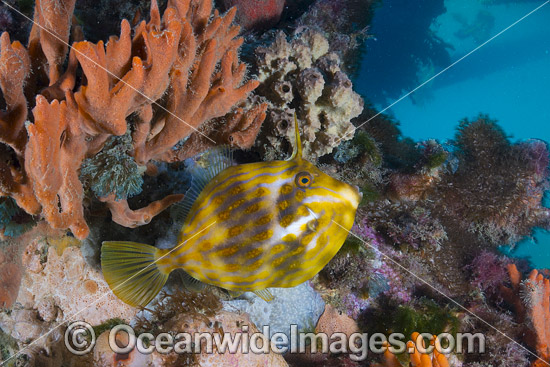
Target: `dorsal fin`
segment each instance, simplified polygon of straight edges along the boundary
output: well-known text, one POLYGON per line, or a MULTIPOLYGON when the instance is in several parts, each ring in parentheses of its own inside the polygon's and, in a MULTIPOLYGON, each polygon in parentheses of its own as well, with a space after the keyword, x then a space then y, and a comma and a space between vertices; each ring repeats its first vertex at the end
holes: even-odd
POLYGON ((194 203, 207 184, 222 171, 233 165, 232 149, 228 146, 219 146, 201 154, 190 160, 191 166, 187 170, 191 177, 191 184, 185 195, 184 199, 177 203, 172 205, 170 213, 175 222, 181 227, 187 218, 189 212, 194 203))
POLYGON ((302 148, 299 129, 296 113, 294 113, 295 133, 295 145, 292 156, 288 159, 289 161, 294 160, 301 160, 302 158, 302 148))

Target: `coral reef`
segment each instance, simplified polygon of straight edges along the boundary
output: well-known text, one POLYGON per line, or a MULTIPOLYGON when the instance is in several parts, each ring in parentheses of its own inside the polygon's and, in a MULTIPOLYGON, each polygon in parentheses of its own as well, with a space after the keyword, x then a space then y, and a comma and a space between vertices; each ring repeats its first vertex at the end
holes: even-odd
POLYGON ((377 332, 384 332, 389 331, 401 333, 405 335, 409 335, 416 330, 437 334, 444 332, 456 333, 460 325, 460 321, 458 315, 458 311, 451 305, 447 305, 441 300, 430 299, 426 297, 412 300, 407 304, 402 304, 394 299, 381 297, 377 301, 381 307, 377 308, 372 308, 361 315, 359 322, 360 327, 368 331, 377 332))
MULTIPOLYGON (((103 331, 97 338, 93 353, 93 364, 95 365, 109 367, 114 366, 135 367, 145 366, 149 367, 152 366, 152 362, 153 356, 150 354, 142 354, 137 349, 133 349, 132 351, 124 355, 116 353, 111 349, 109 342, 109 331, 103 331)), ((128 334, 120 332, 115 337, 115 342, 119 345, 127 345, 129 341, 128 334)))
POLYGON ((379 0, 318 0, 296 21, 296 29, 299 30, 305 27, 321 33, 328 38, 331 47, 331 51, 336 53, 341 57, 343 69, 356 77, 357 70, 359 66, 360 57, 364 51, 363 46, 365 40, 368 36, 367 32, 374 13, 373 9, 377 4, 379 0))
POLYGON ((548 227, 550 212, 541 205, 543 195, 548 187, 548 149, 543 142, 534 140, 511 144, 502 129, 493 120, 482 114, 475 121, 463 120, 460 125, 455 140, 458 169, 441 177, 441 181, 433 191, 433 195, 439 196, 441 205, 437 210, 446 218, 462 218, 461 225, 462 229, 478 235, 481 240, 496 244, 512 244, 519 241, 522 237, 529 235, 533 227, 548 227))
POLYGON ((330 336, 335 333, 343 333, 349 336, 359 331, 357 324, 354 320, 346 315, 339 312, 333 307, 330 305, 326 305, 323 313, 319 319, 316 326, 315 331, 319 333, 323 332, 330 336))
POLYGON ((480 290, 487 295, 491 295, 498 291, 503 281, 508 276, 507 267, 511 262, 511 260, 503 256, 499 256, 493 252, 487 251, 483 251, 468 265, 468 269, 472 271, 472 286, 480 290))
MULTIPOLYGON (((285 354, 286 361, 292 366, 360 366, 359 362, 353 361, 348 353, 340 353, 329 351, 329 353, 323 353, 317 344, 317 349, 313 349, 315 345, 307 344, 305 353, 289 353, 285 354)), ((327 304, 323 313, 314 329, 309 331, 321 335, 325 334, 329 339, 333 338, 337 339, 342 333, 349 337, 355 333, 360 332, 357 324, 353 319, 327 304)))
MULTIPOLYGON (((548 186, 548 151, 545 142, 530 140, 512 143, 495 121, 483 115, 474 120, 463 120, 453 141, 443 146, 432 140, 415 144, 401 135, 394 121, 382 115, 376 116, 368 109, 355 124, 363 125, 355 135, 363 134, 370 139, 382 159, 378 171, 381 179, 365 181, 363 170, 372 168, 372 164, 363 165, 358 162, 372 162, 372 156, 359 151, 354 141, 346 148, 341 147, 333 159, 340 159, 344 152, 349 158, 332 171, 359 184, 369 182, 364 188, 368 195, 359 211, 353 232, 363 240, 362 245, 374 250, 375 256, 367 261, 343 249, 324 270, 319 280, 329 290, 322 293, 331 303, 354 317, 358 314, 360 329, 373 332, 383 330, 429 330, 466 329, 484 332, 491 347, 485 355, 470 354, 464 357, 466 363, 493 366, 528 365, 530 356, 523 347, 505 338, 470 315, 464 315, 437 292, 459 300, 473 313, 506 334, 536 349, 536 342, 525 340, 522 336, 532 334, 536 327, 517 328, 502 303, 502 288, 507 278, 507 267, 515 261, 496 253, 495 245, 512 244, 530 234, 534 227, 548 228, 548 209, 541 203, 548 186), (370 268, 367 276, 356 277, 357 264, 370 268), (391 315, 389 323, 373 325, 373 320, 384 320, 384 315, 391 315)), ((544 300, 535 303, 544 308, 544 300)))
POLYGON ((82 166, 80 179, 83 183, 85 188, 88 185, 96 197, 105 197, 113 193, 115 201, 125 200, 130 197, 137 195, 142 191, 143 180, 142 176, 145 171, 145 167, 137 165, 134 159, 129 154, 132 148, 130 135, 123 135, 125 136, 112 138, 107 142, 102 150, 94 156, 85 160, 82 166))
MULTIPOLYGON (((10 148, 7 159, 0 162, 0 194, 11 198, 29 214, 42 215, 53 228, 69 228, 77 238, 83 239, 90 233, 83 212, 83 188, 78 176, 84 159, 100 152, 109 137, 122 135, 131 130, 131 156, 139 166, 147 166, 149 172, 155 172, 154 161, 178 162, 216 144, 234 143, 243 149, 253 143, 264 116, 265 105, 259 105, 247 111, 239 110, 214 126, 205 129, 205 122, 225 116, 258 85, 257 81, 244 82, 246 67, 236 59, 242 39, 237 37, 238 27, 230 25, 236 12, 232 10, 222 17, 216 10, 211 18, 212 6, 210 1, 179 0, 170 2, 162 17, 155 1, 151 2, 150 21, 137 24, 132 38, 129 21, 122 21, 120 37, 111 37, 106 45, 101 41, 96 44, 84 41, 79 27, 72 27, 73 47, 64 68, 75 0, 67 0, 60 4, 46 0, 37 3, 34 24, 27 49, 17 41, 11 43, 8 33, 2 35, 0 82, 6 110, 0 112, 1 142, 10 148), (85 77, 79 86, 79 69, 85 77), (27 105, 35 108, 28 114, 27 105), (187 137, 187 143, 178 143, 187 137)), ((170 196, 150 204, 135 215, 124 199, 116 200, 117 194, 100 198, 109 204, 115 222, 128 226, 144 224, 169 205, 181 199, 181 195, 170 196)))
MULTIPOLYGON (((376 193, 372 200, 365 202, 358 215, 358 224, 365 218, 364 228, 368 227, 381 237, 382 252, 390 254, 404 266, 426 279, 446 288, 453 294, 459 294, 470 288, 468 276, 457 277, 474 258, 486 249, 488 245, 512 244, 529 235, 534 227, 548 228, 550 211, 542 205, 543 195, 548 186, 548 152, 545 143, 534 139, 512 144, 495 122, 482 114, 474 121, 464 120, 459 127, 454 141, 444 147, 430 140, 416 146, 402 137, 394 122, 382 116, 368 118, 361 130, 370 135, 379 146, 383 161, 381 169, 383 179, 365 188, 376 193), (413 256, 404 257, 401 251, 413 256)), ((361 175, 353 164, 349 167, 342 167, 356 177, 361 175)))
MULTIPOLYGON (((407 342, 407 347, 411 350, 409 353, 410 365, 417 367, 449 367, 449 362, 446 356, 438 351, 436 347, 432 354, 424 354, 419 352, 415 345, 415 341, 419 339, 419 334, 416 332, 411 335, 412 341, 407 342)), ((375 365, 377 367, 401 367, 402 365, 394 354, 391 353, 389 349, 386 349, 383 357, 384 363, 375 365)), ((434 336, 430 342, 432 346, 438 341, 434 336)), ((422 347, 426 348, 424 341, 422 341, 422 347)))
MULTIPOLYGON (((258 333, 258 329, 246 314, 229 312, 221 309, 222 305, 216 295, 210 292, 195 293, 179 289, 172 293, 163 293, 150 305, 151 309, 144 309, 139 313, 133 326, 140 331, 155 332, 167 330, 176 330, 194 335, 193 333, 217 333, 221 338, 226 336, 236 341, 237 331, 250 339, 253 334, 258 333)), ((119 355, 113 352, 107 342, 108 336, 106 332, 99 336, 94 352, 94 365, 117 366, 122 362, 126 366, 153 366, 158 367, 181 366, 256 366, 260 365, 277 366, 288 366, 281 355, 272 351, 272 346, 265 346, 266 353, 243 353, 239 347, 236 354, 214 348, 214 352, 208 352, 206 343, 201 343, 198 351, 194 349, 198 347, 190 341, 181 347, 183 351, 176 353, 172 351, 165 353, 156 352, 146 355, 142 355, 135 349, 126 355, 119 355)), ((126 333, 120 333, 121 345, 125 345, 126 333)))
POLYGON ((267 160, 289 153, 288 144, 293 144, 291 137, 294 124, 294 112, 299 120, 305 158, 314 159, 331 152, 341 141, 352 140, 355 128, 350 121, 362 112, 363 102, 359 95, 353 91, 352 82, 340 67, 340 60, 337 54, 330 51, 329 42, 322 34, 311 30, 307 30, 288 43, 285 33, 280 32, 270 46, 256 48, 259 86, 255 93, 266 98, 269 104, 265 126, 260 143, 266 151, 267 160))
MULTIPOLYGON (((443 0, 413 6, 420 14, 391 29, 402 41, 389 44, 381 32, 374 47, 390 47, 388 55, 406 56, 381 60, 385 71, 397 67, 385 89, 362 97, 355 92, 351 81, 377 0, 307 0, 285 1, 225 0, 216 3, 225 13, 218 11, 211 0, 123 1, 58 0, 10 1, 0 4, 0 28, 5 31, 0 38, 0 363, 33 367, 66 366, 367 366, 540 367, 550 362, 550 271, 532 269, 529 263, 500 253, 502 245, 510 246, 531 235, 534 228, 550 229, 550 210, 542 204, 549 185, 550 161, 547 143, 536 139, 513 142, 496 121, 485 115, 460 121, 454 139, 446 142, 413 140, 402 135, 397 120, 378 112, 366 99, 379 102, 396 94, 448 60, 447 45, 429 30, 434 17, 443 12, 443 0), (213 163, 206 151, 223 144, 237 148, 233 157, 238 164, 287 157, 293 147, 294 115, 298 120, 306 157, 328 175, 359 188, 363 196, 350 235, 336 255, 316 277, 292 289, 269 289, 275 299, 269 303, 250 293, 239 295, 207 284, 187 288, 190 278, 174 271, 162 292, 145 308, 131 308, 112 294, 101 273, 99 252, 103 240, 149 243, 165 249, 174 246, 181 223, 165 209, 179 200, 198 176, 191 173, 213 163), (418 347, 400 354, 369 354, 366 361, 355 361, 350 350, 321 353, 312 338, 304 353, 227 353, 217 349, 208 354, 204 341, 194 344, 198 351, 115 354, 108 345, 109 329, 125 322, 137 332, 200 332, 231 337, 244 330, 249 342, 252 334, 270 327, 266 340, 279 331, 289 336, 292 323, 304 332, 349 335, 399 332, 416 339, 417 332, 483 333, 487 353, 421 354, 418 347), (67 321, 88 321, 99 338, 93 352, 81 357, 70 353, 63 342, 67 321), (409 37, 411 31, 424 36, 420 45, 409 37), (31 15, 34 3, 34 27, 19 14, 31 15), (244 42, 234 21, 247 29, 244 42)), ((491 18, 480 12, 481 30, 490 28, 491 18)), ((408 13, 413 5, 397 0, 393 4, 408 13)), ((114 341, 125 345, 127 337, 119 332, 114 341)), ((471 38, 470 23, 460 36, 471 38)))
POLYGON ((550 280, 548 276, 545 276, 536 269, 532 270, 527 279, 522 282, 522 276, 515 264, 510 264, 508 267, 509 276, 511 285, 508 287, 502 286, 501 289, 502 296, 506 302, 513 306, 518 324, 523 326, 525 330, 523 334, 525 341, 536 353, 540 359, 535 360, 531 365, 533 367, 547 366, 550 361, 550 280))

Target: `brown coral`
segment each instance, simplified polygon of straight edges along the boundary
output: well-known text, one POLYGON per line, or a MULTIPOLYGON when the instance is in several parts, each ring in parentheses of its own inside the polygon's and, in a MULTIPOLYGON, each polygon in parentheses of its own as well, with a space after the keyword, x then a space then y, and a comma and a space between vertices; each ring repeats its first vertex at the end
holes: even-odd
MULTIPOLYGON (((109 136, 126 134, 129 123, 132 129, 132 155, 136 162, 154 171, 153 161, 179 161, 217 144, 228 143, 244 148, 252 146, 265 115, 266 105, 259 105, 248 111, 238 110, 223 118, 259 84, 253 80, 245 82, 246 67, 236 56, 243 39, 237 37, 239 27, 231 25, 236 11, 231 10, 223 16, 212 10, 212 1, 170 0, 162 18, 156 1, 152 1, 149 22, 141 21, 132 32, 129 21, 122 21, 120 37, 112 36, 107 43, 74 42, 70 52, 67 67, 63 70, 69 38, 79 42, 83 37, 78 27, 73 27, 71 36, 71 18, 76 0, 37 0, 33 25, 27 49, 17 41, 11 43, 7 32, 1 35, 0 86, 6 109, 0 112, 0 154, 0 196, 11 196, 23 210, 32 215, 41 214, 53 228, 69 228, 80 240, 88 235, 89 229, 84 218, 82 185, 78 177, 83 160, 101 150, 109 136), (84 75, 82 85, 76 85, 78 67, 84 75), (217 119, 216 128, 204 129, 205 123, 217 119), (27 104, 34 105, 32 116, 28 114, 27 104), (179 143, 187 137, 189 144, 179 143), (33 121, 24 128, 26 119, 33 121)), ((125 201, 116 202, 112 196, 102 198, 109 206, 117 223, 127 226, 143 225, 169 205, 182 198, 178 195, 171 195, 142 209, 132 210, 125 201)))

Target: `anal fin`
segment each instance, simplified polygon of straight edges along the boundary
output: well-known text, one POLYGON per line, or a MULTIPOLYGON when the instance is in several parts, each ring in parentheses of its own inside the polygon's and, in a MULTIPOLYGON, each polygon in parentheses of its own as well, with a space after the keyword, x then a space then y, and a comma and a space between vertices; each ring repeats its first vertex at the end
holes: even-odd
POLYGON ((254 294, 259 297, 263 299, 264 301, 269 302, 273 301, 274 297, 271 292, 267 289, 262 289, 264 290, 259 290, 253 291, 254 294))

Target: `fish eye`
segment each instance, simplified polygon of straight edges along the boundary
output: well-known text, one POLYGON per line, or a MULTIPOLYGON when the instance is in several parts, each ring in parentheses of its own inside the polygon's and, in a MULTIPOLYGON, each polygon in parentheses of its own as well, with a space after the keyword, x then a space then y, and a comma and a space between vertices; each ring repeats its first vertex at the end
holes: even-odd
POLYGON ((301 172, 296 175, 295 181, 297 186, 303 188, 309 187, 312 183, 313 179, 312 175, 308 172, 301 172))

